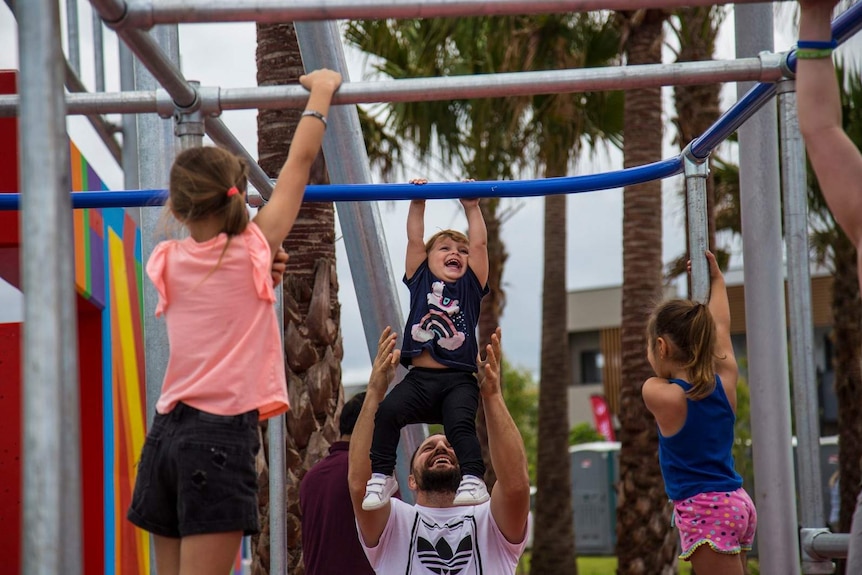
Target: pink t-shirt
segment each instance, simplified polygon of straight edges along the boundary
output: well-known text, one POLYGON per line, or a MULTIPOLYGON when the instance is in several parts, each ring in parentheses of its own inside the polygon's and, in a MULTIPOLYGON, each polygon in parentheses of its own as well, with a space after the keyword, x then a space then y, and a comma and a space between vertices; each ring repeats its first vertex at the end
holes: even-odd
POLYGON ((225 249, 227 237, 224 233, 200 244, 190 237, 158 243, 145 268, 160 295, 155 315, 165 314, 170 350, 170 355, 160 397, 156 405, 157 412, 164 414, 172 410, 179 401, 217 415, 234 415, 258 409, 262 420, 288 411, 288 402, 282 344, 274 305, 275 297, 271 276, 272 257, 268 242, 257 225, 251 222, 244 232, 233 237, 225 249))

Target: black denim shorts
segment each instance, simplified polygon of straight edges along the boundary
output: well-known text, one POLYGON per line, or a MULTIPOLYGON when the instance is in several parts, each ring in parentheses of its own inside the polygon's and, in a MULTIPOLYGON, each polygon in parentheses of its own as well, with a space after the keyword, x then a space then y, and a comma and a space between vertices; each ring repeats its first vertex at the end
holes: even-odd
POLYGON ((134 524, 156 535, 175 538, 199 534, 242 531, 247 535, 258 533, 259 527, 255 457, 260 446, 258 431, 258 411, 232 416, 213 415, 180 403, 169 413, 156 415, 145 442, 138 465, 134 493, 127 517, 134 524))

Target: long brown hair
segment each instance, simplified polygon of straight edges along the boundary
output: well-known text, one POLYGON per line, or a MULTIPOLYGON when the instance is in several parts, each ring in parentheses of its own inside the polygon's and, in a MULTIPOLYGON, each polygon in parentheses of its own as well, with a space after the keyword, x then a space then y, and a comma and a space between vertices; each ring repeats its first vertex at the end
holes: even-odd
POLYGON ((664 338, 669 344, 670 360, 680 363, 688 374, 692 388, 686 393, 691 400, 703 399, 713 392, 715 385, 715 371, 714 366, 716 339, 716 326, 707 305, 685 299, 672 299, 659 304, 651 315, 647 327, 648 344, 655 350, 658 337, 664 338))
POLYGON ((188 149, 177 155, 170 172, 168 208, 180 222, 190 222, 221 214, 223 218, 222 232, 231 237, 244 231, 249 221, 244 195, 247 189, 247 179, 248 167, 242 159, 231 153, 220 148, 208 146, 188 149), (230 188, 236 188, 239 193, 229 195, 230 188))

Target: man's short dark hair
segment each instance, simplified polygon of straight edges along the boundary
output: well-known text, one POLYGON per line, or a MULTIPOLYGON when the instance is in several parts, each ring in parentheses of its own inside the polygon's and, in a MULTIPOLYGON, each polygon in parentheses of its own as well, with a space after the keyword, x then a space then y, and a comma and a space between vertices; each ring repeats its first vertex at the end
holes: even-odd
POLYGON ((344 404, 340 415, 339 424, 340 435, 348 435, 352 434, 367 392, 362 392, 357 394, 344 404))

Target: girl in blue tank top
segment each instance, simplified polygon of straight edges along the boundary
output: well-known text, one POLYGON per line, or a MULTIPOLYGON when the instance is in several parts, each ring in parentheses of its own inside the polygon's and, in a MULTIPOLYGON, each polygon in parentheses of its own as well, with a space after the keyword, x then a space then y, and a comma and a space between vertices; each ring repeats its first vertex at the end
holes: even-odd
POLYGON ((742 487, 742 478, 735 472, 731 450, 733 446, 738 372, 730 337, 730 314, 725 281, 712 252, 706 252, 710 270, 711 286, 708 304, 682 299, 664 301, 652 312, 647 328, 649 361, 656 375, 643 383, 642 394, 646 405, 656 419, 659 430, 659 459, 667 493, 674 506, 674 524, 679 529, 682 551, 680 559, 691 561, 698 575, 743 575, 747 552, 751 547, 756 527, 756 511, 749 496, 742 487))

